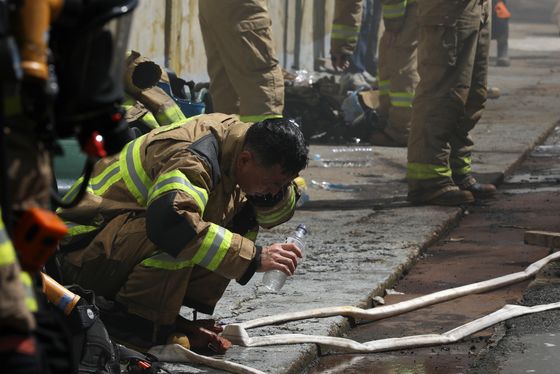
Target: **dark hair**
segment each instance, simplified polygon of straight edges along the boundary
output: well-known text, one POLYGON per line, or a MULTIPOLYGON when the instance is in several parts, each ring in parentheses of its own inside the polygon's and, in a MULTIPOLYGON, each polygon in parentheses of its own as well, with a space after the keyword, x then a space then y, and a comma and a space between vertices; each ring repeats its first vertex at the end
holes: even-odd
POLYGON ((247 132, 244 148, 254 153, 257 160, 262 166, 268 167, 279 164, 286 175, 294 175, 298 173, 307 166, 308 158, 308 148, 303 135, 298 124, 294 120, 283 118, 273 118, 257 122, 250 126, 247 132))

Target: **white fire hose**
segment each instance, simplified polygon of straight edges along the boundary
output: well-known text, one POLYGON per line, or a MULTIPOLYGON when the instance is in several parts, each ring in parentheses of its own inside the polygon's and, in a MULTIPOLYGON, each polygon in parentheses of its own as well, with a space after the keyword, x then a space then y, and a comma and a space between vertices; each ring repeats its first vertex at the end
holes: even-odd
MULTIPOLYGON (((338 337, 297 334, 284 334, 250 337, 246 330, 251 328, 304 319, 337 316, 343 316, 372 321, 397 315, 431 305, 454 299, 465 295, 484 292, 522 281, 532 277, 548 263, 560 259, 560 252, 556 252, 530 265, 523 271, 472 284, 441 291, 395 304, 367 309, 348 306, 318 308, 305 311, 285 313, 225 326, 222 336, 239 345, 249 347, 276 345, 312 343, 335 348, 348 352, 367 353, 396 350, 454 343, 474 333, 511 318, 533 313, 560 308, 560 302, 529 307, 514 305, 505 305, 502 309, 441 334, 428 334, 377 340, 361 343, 348 339, 338 337)), ((262 373, 262 371, 235 363, 227 361, 218 360, 198 355, 180 346, 170 345, 159 347, 154 347, 150 352, 164 362, 189 362, 198 363, 236 373, 262 373)))

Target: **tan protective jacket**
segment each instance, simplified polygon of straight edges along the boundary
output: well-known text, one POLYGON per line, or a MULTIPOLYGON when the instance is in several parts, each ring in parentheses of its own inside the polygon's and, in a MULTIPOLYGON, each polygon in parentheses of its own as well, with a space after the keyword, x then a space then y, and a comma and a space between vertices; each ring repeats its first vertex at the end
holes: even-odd
MULTIPOLYGON (((143 265, 168 269, 197 265, 228 279, 239 279, 245 275, 256 253, 254 241, 255 233, 251 237, 250 232, 255 226, 239 229, 239 223, 234 221, 234 217, 245 208, 249 201, 235 181, 234 167, 238 154, 242 151, 246 132, 250 125, 240 122, 233 116, 221 114, 200 115, 168 126, 161 127, 127 144, 120 154, 100 160, 96 165, 85 198, 77 207, 59 211, 59 215, 70 225, 70 233, 66 245, 106 226, 114 217, 133 212, 146 215, 146 236, 160 251, 172 256, 153 256, 144 260, 143 265)), ((270 203, 264 204, 251 200, 252 211, 259 226, 269 228, 287 221, 293 214, 297 197, 296 184, 291 184, 270 203)), ((71 199, 77 192, 81 177, 64 198, 71 199)))

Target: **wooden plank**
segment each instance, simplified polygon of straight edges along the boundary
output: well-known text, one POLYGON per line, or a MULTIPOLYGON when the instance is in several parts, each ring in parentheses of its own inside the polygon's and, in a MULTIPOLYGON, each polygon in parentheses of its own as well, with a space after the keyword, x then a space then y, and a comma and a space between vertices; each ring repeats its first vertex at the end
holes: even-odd
POLYGON ((553 248, 560 248, 560 233, 556 232, 536 231, 526 231, 524 234, 524 243, 526 244, 546 247, 553 248))

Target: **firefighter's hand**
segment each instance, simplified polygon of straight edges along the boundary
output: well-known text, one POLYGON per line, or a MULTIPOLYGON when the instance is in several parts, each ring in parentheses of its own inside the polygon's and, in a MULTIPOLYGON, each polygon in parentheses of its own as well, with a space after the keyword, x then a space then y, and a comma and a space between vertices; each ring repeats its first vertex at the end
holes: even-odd
POLYGON ((350 63, 350 56, 346 54, 342 53, 336 53, 332 52, 331 55, 331 59, 333 67, 336 71, 340 70, 343 71, 347 69, 349 67, 350 63))
POLYGON ((256 272, 263 272, 275 269, 279 270, 290 276, 294 273, 297 266, 298 258, 302 258, 302 252, 294 243, 276 243, 262 249, 261 258, 261 262, 256 272))

